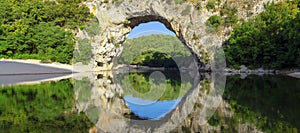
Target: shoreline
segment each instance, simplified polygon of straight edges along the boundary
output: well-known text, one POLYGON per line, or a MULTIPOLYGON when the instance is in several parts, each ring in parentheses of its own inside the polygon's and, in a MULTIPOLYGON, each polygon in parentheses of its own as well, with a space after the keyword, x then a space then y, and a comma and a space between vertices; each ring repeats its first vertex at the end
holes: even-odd
POLYGON ((248 75, 254 74, 259 75, 282 75, 289 76, 295 78, 300 79, 300 69, 298 68, 280 69, 282 70, 270 69, 265 69, 261 68, 253 69, 248 69, 246 66, 242 65, 241 65, 239 70, 237 69, 225 68, 225 70, 226 74, 231 75, 239 74, 244 78, 248 75))
POLYGON ((84 65, 80 63, 72 64, 73 65, 69 64, 64 64, 56 62, 48 63, 42 63, 41 60, 33 59, 6 59, 2 58, 1 60, 0 58, 0 61, 15 62, 28 64, 37 65, 45 67, 48 67, 60 69, 64 69, 70 71, 74 74, 74 73, 89 72, 92 70, 92 66, 88 65, 84 65))
POLYGON ((3 86, 6 86, 21 85, 32 85, 39 84, 43 82, 58 81, 65 79, 69 79, 69 78, 73 77, 73 74, 67 74, 69 75, 57 77, 44 79, 33 81, 28 81, 20 82, 12 84, 7 84, 3 86))
POLYGON ((31 59, 0 59, 0 61, 14 62, 23 63, 37 65, 47 67, 49 67, 61 69, 65 69, 71 71, 71 72, 77 72, 75 71, 74 71, 73 66, 73 65, 59 63, 55 62, 51 63, 41 63, 41 60, 31 59))
MULTIPOLYGON (((12 85, 27 84, 37 84, 42 82, 53 81, 58 81, 64 79, 71 78, 73 77, 79 73, 86 72, 90 72, 87 70, 91 70, 91 66, 79 64, 72 65, 68 64, 64 64, 55 62, 51 63, 43 63, 39 60, 33 59, 28 59, 24 60, 20 59, 0 59, 0 61, 11 62, 15 62, 29 64, 36 65, 44 67, 48 67, 70 71, 70 75, 66 73, 66 75, 57 77, 41 79, 39 80, 20 82, 12 85)), ((264 69, 253 70, 245 69, 241 70, 237 70, 226 68, 225 71, 228 75, 240 74, 246 76, 244 75, 255 74, 260 74, 258 75, 265 74, 281 74, 295 78, 300 79, 300 72, 298 69, 290 70, 262 70, 264 69)), ((136 70, 144 69, 151 70, 164 70, 164 68, 156 68, 154 69, 149 67, 139 66, 130 66, 129 68, 136 70)), ((11 73, 7 75, 12 75, 15 73, 11 73)), ((124 70, 124 66, 123 66, 119 68, 123 68, 124 70)), ((3 76, 6 74, 2 75, 3 76)))
MULTIPOLYGON (((11 68, 3 69, 5 70, 0 73, 0 78, 4 80, 1 86, 22 85, 29 85, 43 83, 41 82, 57 81, 65 79, 71 78, 75 75, 73 74, 79 73, 78 71, 74 71, 74 65, 64 64, 55 62, 51 63, 43 63, 39 60, 33 59, 28 59, 24 60, 20 59, 0 59, 0 62, 19 63, 23 64, 37 66, 33 68, 30 68, 33 66, 30 66, 21 70, 19 69, 22 69, 22 65, 20 66, 21 68, 15 67, 17 66, 12 66, 11 68), (20 80, 23 79, 20 77, 22 77, 26 78, 24 80, 20 80), (40 66, 43 69, 39 69, 40 66), (35 71, 35 68, 37 68, 37 71, 35 71), (7 81, 5 81, 6 78, 7 81)), ((9 65, 4 65, 4 67, 9 67, 9 65)))
POLYGON ((48 63, 42 63, 41 60, 33 59, 6 59, 2 58, 0 61, 1 62, 20 63, 30 65, 35 65, 41 67, 47 67, 51 69, 51 72, 50 70, 42 71, 33 71, 34 69, 29 70, 30 72, 31 73, 27 73, 28 69, 23 72, 22 70, 14 68, 11 68, 11 70, 5 71, 0 72, 0 78, 6 77, 17 76, 17 77, 28 76, 33 77, 38 75, 42 76, 45 75, 49 75, 62 74, 62 76, 54 77, 56 76, 52 77, 43 78, 35 80, 36 79, 27 81, 26 80, 14 83, 9 83, 4 85, 0 84, 1 86, 14 85, 27 85, 38 84, 42 82, 57 81, 70 78, 80 79, 83 75, 88 72, 92 72, 92 67, 89 63, 89 65, 83 65, 82 63, 70 64, 64 64, 56 62, 48 63), (59 69, 57 70, 52 70, 54 69, 59 69), (32 75, 34 76, 29 76, 32 75))

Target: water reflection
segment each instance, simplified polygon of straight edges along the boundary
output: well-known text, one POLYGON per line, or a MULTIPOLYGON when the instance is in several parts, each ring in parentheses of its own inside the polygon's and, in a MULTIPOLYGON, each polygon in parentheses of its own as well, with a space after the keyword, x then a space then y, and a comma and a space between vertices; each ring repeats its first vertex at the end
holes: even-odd
POLYGON ((130 109, 132 114, 142 119, 158 119, 164 117, 168 113, 172 111, 180 101, 181 99, 187 92, 192 87, 192 83, 187 81, 188 79, 188 75, 183 75, 185 78, 185 82, 181 82, 181 76, 179 70, 175 70, 171 71, 132 71, 128 73, 122 73, 118 74, 118 80, 124 92, 124 99, 127 105, 130 109))
POLYGON ((3 132, 74 132, 83 131, 87 132, 92 125, 92 124, 89 120, 84 113, 78 112, 75 107, 74 91, 70 79, 66 80, 62 80, 57 82, 47 82, 35 85, 22 85, 8 86, 0 87, 0 131, 3 132))
POLYGON ((125 96, 125 98, 124 99, 127 105, 130 109, 132 113, 140 119, 158 119, 163 117, 174 109, 181 99, 181 98, 176 99, 172 100, 168 100, 156 101, 157 102, 149 101, 148 101, 144 99, 137 98, 130 96, 125 96), (153 102, 154 103, 151 104, 146 106, 143 104, 151 102, 153 102), (139 104, 134 104, 130 102, 126 102, 128 101, 136 101, 134 102, 139 104))
POLYGON ((176 129, 183 122, 189 118, 191 113, 196 112, 193 121, 197 123, 197 125, 204 125, 207 121, 214 113, 218 106, 222 101, 222 96, 225 81, 222 79, 226 77, 222 74, 218 75, 214 74, 201 75, 197 75, 197 73, 188 71, 184 72, 174 71, 136 71, 113 73, 109 71, 103 71, 105 72, 92 73, 90 77, 94 77, 88 85, 90 89, 82 89, 82 81, 75 85, 75 93, 79 99, 81 94, 89 94, 85 91, 91 92, 87 100, 79 101, 78 104, 80 110, 85 112, 95 125, 94 131, 95 130, 106 132, 145 132, 146 130, 150 130, 154 132, 169 132, 176 129), (157 72, 157 73, 163 73, 163 77, 156 77, 152 74, 157 72))
MULTIPOLYGON (((300 80, 295 78, 279 75, 265 75, 263 76, 251 75, 241 80, 239 76, 229 76, 227 82, 225 91, 223 96, 230 105, 232 111, 234 115, 230 121, 234 125, 230 125, 237 128, 239 123, 248 123, 265 132, 298 132, 300 128, 300 107, 298 102, 300 101, 300 80)), ((225 124, 221 121, 214 121, 219 125, 225 124)))
POLYGON ((125 96, 131 95, 134 97, 138 97, 140 98, 154 101, 159 100, 171 100, 179 98, 177 97, 182 97, 192 86, 193 83, 190 81, 193 81, 191 77, 187 74, 181 76, 178 70, 173 70, 175 71, 135 71, 128 73, 121 73, 117 75, 116 83, 120 84, 122 87, 125 96))
MULTIPOLYGON (((241 80, 239 75, 235 76, 228 76, 226 82, 226 90, 221 88, 225 84, 221 74, 206 74, 195 76, 189 73, 181 74, 180 84, 176 78, 171 76, 174 72, 163 72, 166 76, 167 86, 161 98, 155 99, 149 95, 133 95, 133 90, 142 94, 149 92, 149 83, 152 71, 136 71, 125 74, 121 73, 115 74, 108 72, 90 73, 86 78, 80 78, 63 80, 56 82, 49 82, 33 85, 20 85, 0 87, 0 131, 7 132, 87 132, 91 131, 100 132, 190 132, 299 132, 300 109, 298 103, 300 100, 300 80, 280 75, 258 76, 254 75, 250 75, 241 80), (126 82, 127 78, 134 88, 132 90, 126 89, 126 82), (114 76, 118 77, 119 82, 113 80, 114 76), (191 83, 184 79, 193 79, 191 83), (145 105, 136 103, 146 103, 152 103, 145 105)), ((154 81, 158 87, 161 82, 154 81)))

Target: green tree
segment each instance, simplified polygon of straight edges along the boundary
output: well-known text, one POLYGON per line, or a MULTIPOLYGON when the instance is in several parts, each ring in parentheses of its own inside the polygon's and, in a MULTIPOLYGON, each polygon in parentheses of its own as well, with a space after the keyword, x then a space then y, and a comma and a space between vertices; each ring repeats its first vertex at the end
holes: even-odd
POLYGON ((76 28, 82 27, 86 22, 90 20, 90 16, 88 8, 82 4, 83 0, 67 0, 69 1, 61 0, 56 1, 26 0, 3 0, 0 4, 0 57, 11 58, 31 58, 55 61, 65 63, 69 63, 71 62, 75 40, 74 35, 71 31, 76 28))
POLYGON ((287 2, 272 3, 266 6, 266 10, 255 18, 251 19, 247 22, 242 23, 242 24, 235 27, 233 32, 227 42, 225 49, 226 56, 229 67, 233 67, 238 66, 243 64, 253 68, 260 67, 276 69, 291 67, 300 67, 299 61, 300 53, 299 38, 300 34, 296 29, 300 29, 299 18, 299 1, 285 1, 287 2))
POLYGON ((215 30, 218 29, 222 24, 223 26, 224 21, 222 17, 218 15, 214 15, 212 16, 207 20, 207 24, 214 28, 215 30))

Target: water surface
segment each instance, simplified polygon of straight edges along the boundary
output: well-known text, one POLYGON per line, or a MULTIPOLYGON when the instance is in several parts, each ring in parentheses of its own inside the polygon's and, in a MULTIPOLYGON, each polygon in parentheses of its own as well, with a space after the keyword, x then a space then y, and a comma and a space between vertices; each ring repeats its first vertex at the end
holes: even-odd
MULTIPOLYGON (((178 107, 182 106, 184 102, 188 102, 194 99, 186 99, 186 95, 193 95, 192 83, 185 80, 178 80, 192 77, 187 75, 185 78, 178 78, 174 72, 163 72, 166 76, 167 82, 167 86, 159 99, 155 99, 156 92, 151 95, 147 95, 151 87, 150 81, 154 90, 160 91, 161 82, 156 82, 149 77, 152 72, 132 72, 128 74, 118 74, 118 82, 110 82, 111 86, 120 86, 123 92, 123 96, 112 94, 112 98, 108 93, 103 93, 103 97, 94 97, 101 94, 95 91, 100 89, 93 85, 89 78, 77 79, 68 79, 55 82, 46 82, 34 85, 24 85, 4 86, 0 87, 0 130, 6 132, 87 132, 96 125, 95 121, 103 125, 112 123, 106 119, 109 115, 116 116, 123 116, 128 119, 133 118, 137 120, 153 119, 153 122, 161 120, 166 124, 170 117, 178 107), (108 114, 116 108, 129 110, 118 115, 114 114, 108 114), (103 104, 103 106, 93 106, 92 113, 86 112, 93 101, 96 105, 103 104), (74 90, 74 83, 81 88, 79 90, 74 90), (126 88, 130 84, 133 89, 126 88), (91 115, 98 117, 90 118, 91 115), (95 98, 98 102, 91 100, 95 98), (100 100, 104 98, 108 100, 100 100)), ((300 128, 300 108, 299 104, 300 98, 300 80, 295 78, 279 75, 269 75, 263 76, 251 75, 242 80, 238 74, 234 76, 227 76, 226 85, 222 99, 230 108, 224 108, 220 106, 208 121, 207 124, 213 127, 211 131, 221 130, 225 132, 237 132, 244 128, 248 124, 247 132, 256 130, 266 132, 298 132, 300 128), (224 112, 231 115, 225 116, 224 112)), ((203 105, 196 101, 192 111, 184 121, 196 122, 203 105)), ((188 132, 196 129, 201 131, 202 130, 181 122, 178 128, 173 129, 173 131, 184 131, 188 132)), ((202 78, 200 82, 202 86, 202 90, 208 90, 212 81, 207 78, 202 78)), ((198 98, 204 97, 209 93, 201 93, 198 98)), ((117 128, 121 125, 111 125, 117 128)))

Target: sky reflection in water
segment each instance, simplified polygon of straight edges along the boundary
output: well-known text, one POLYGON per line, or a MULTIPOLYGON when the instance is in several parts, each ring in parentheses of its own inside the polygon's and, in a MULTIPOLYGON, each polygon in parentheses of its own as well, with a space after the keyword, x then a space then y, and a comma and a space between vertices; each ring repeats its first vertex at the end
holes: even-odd
POLYGON ((130 96, 125 96, 124 98, 126 103, 133 113, 141 118, 150 119, 158 119, 163 117, 167 114, 172 111, 181 100, 181 97, 178 98, 173 100, 166 100, 153 102, 153 101, 143 99, 130 96), (141 103, 139 104, 135 104, 127 101, 133 101, 136 103, 141 103), (144 104, 147 103, 151 103, 153 104, 146 105, 144 104))

